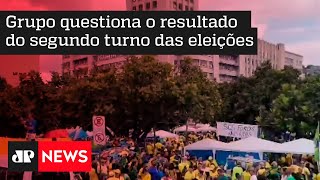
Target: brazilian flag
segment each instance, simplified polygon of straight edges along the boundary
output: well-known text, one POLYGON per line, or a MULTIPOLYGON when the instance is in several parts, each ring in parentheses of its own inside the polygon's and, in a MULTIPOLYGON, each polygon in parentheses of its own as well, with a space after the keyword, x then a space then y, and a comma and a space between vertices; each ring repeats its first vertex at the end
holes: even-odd
POLYGON ((314 157, 317 163, 319 164, 319 144, 320 140, 319 133, 319 123, 318 121, 318 125, 316 130, 314 139, 315 147, 315 154, 314 152, 315 156, 314 157))

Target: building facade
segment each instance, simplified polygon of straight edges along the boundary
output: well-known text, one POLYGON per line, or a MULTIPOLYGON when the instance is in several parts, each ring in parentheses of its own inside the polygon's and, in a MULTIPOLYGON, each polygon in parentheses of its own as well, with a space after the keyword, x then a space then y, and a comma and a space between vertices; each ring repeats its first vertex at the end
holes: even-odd
POLYGON ((307 65, 309 66, 304 67, 303 72, 305 76, 315 76, 320 75, 320 66, 311 65, 307 65))
POLYGON ((285 54, 285 66, 290 66, 296 69, 297 69, 302 72, 303 70, 303 56, 290 52, 286 51, 285 54))
POLYGON ((16 86, 19 84, 19 74, 22 73, 27 73, 33 70, 39 72, 40 70, 40 56, 38 55, 0 55, 0 60, 1 58, 0 65, 0 76, 5 78, 9 85, 16 86))
POLYGON ((265 41, 261 39, 258 39, 258 50, 257 55, 240 55, 240 63, 241 61, 240 68, 240 75, 244 76, 245 77, 249 77, 253 75, 256 70, 262 63, 266 61, 270 61, 271 64, 274 69, 278 69, 279 70, 284 68, 285 48, 284 44, 275 44, 265 41))
MULTIPOLYGON (((213 55, 186 55, 182 56, 172 55, 158 55, 154 57, 160 61, 169 63, 173 65, 177 65, 187 57, 193 59, 193 64, 200 66, 201 70, 205 73, 210 80, 214 80, 218 82, 229 82, 234 80, 241 76, 249 77, 252 76, 261 63, 268 60, 275 69, 283 69, 286 64, 286 58, 298 59, 299 63, 302 61, 302 56, 291 53, 292 54, 286 53, 284 44, 273 44, 260 39, 258 41, 258 55, 235 55, 231 56, 213 55)), ((88 73, 93 66, 97 66, 102 68, 110 66, 118 67, 124 64, 127 56, 111 55, 98 55, 96 56, 63 56, 63 72, 75 73, 76 74, 88 73)), ((199 4, 198 0, 126 0, 127 8, 128 11, 195 11, 199 10, 199 4)), ((302 62, 301 66, 302 69, 302 62)))

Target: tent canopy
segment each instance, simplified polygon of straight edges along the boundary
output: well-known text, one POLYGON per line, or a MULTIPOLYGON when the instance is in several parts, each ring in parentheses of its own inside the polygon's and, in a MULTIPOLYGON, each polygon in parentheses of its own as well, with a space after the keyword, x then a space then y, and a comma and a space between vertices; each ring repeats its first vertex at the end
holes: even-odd
POLYGON ((187 129, 186 125, 183 126, 181 126, 175 129, 174 128, 174 132, 187 132, 185 131, 192 132, 197 132, 197 129, 194 128, 189 126, 187 129))
POLYGON ((280 151, 279 145, 281 144, 275 142, 262 139, 255 137, 247 137, 249 138, 242 139, 234 142, 230 142, 229 144, 230 146, 230 150, 234 151, 247 152, 276 152, 280 151))
MULTIPOLYGON (((176 134, 162 130, 158 130, 157 132, 156 130, 155 134, 157 137, 164 138, 176 138, 180 137, 176 134)), ((147 137, 153 137, 154 135, 154 133, 152 132, 151 132, 147 134, 147 137)))
POLYGON ((216 131, 216 128, 214 127, 208 126, 205 126, 197 128, 198 133, 199 132, 203 132, 216 131))
POLYGON ((314 154, 315 146, 314 142, 311 140, 303 138, 299 139, 284 143, 280 145, 280 149, 282 153, 302 154, 314 154))
POLYGON ((208 127, 211 125, 209 124, 195 124, 196 129, 197 128, 208 127))
POLYGON ((224 150, 228 149, 228 144, 220 141, 209 139, 205 139, 200 141, 199 141, 195 143, 189 145, 185 147, 185 150, 224 150))

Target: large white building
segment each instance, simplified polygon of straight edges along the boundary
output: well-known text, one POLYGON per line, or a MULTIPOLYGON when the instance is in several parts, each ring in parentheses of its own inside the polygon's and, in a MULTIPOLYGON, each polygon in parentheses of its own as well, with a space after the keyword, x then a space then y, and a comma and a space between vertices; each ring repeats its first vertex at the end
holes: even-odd
POLYGON ((285 54, 285 66, 290 66, 301 71, 302 73, 303 69, 303 56, 301 56, 301 55, 286 51, 285 54))
MULTIPOLYGON (((237 77, 242 76, 248 77, 253 75, 254 72, 261 63, 268 60, 271 61, 272 65, 275 69, 282 69, 286 65, 292 66, 298 69, 302 69, 302 56, 287 52, 286 53, 284 44, 273 44, 262 40, 258 40, 258 55, 236 55, 232 56, 210 55, 187 55, 183 56, 173 55, 157 55, 155 58, 162 62, 167 62, 177 66, 186 56, 192 58, 195 65, 199 65, 203 72, 205 72, 210 80, 215 80, 218 82, 229 82, 236 79, 237 77), (290 63, 289 59, 291 59, 294 64, 290 63), (297 64, 294 62, 300 62, 297 64)), ((82 75, 87 74, 94 66, 103 67, 113 66, 117 67, 123 65, 126 59, 126 56, 112 55, 75 55, 63 56, 63 64, 62 68, 64 73, 72 73, 82 75)), ((199 10, 199 5, 198 0, 126 0, 128 11, 162 11, 166 10, 179 11, 195 11, 199 10)))

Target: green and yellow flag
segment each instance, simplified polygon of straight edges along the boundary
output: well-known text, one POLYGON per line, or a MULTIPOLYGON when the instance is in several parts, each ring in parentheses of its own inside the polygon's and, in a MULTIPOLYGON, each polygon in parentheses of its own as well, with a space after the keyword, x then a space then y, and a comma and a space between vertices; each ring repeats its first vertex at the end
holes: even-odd
POLYGON ((316 130, 314 139, 315 147, 315 151, 314 155, 315 154, 314 156, 317 163, 319 164, 319 144, 320 140, 319 133, 319 123, 318 121, 318 125, 316 130))

